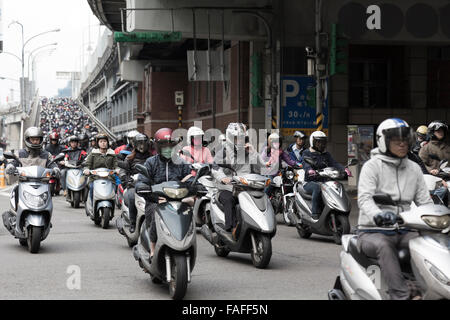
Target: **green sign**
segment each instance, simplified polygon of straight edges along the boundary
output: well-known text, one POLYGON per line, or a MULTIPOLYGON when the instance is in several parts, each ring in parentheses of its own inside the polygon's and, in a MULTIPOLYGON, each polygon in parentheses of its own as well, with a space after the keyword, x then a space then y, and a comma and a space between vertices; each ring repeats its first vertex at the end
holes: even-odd
POLYGON ((347 61, 348 55, 347 50, 348 44, 348 40, 344 38, 342 34, 339 29, 337 24, 332 24, 331 35, 330 60, 330 75, 334 75, 338 73, 348 73, 348 65, 347 61))
POLYGON ((181 32, 135 32, 131 33, 115 32, 114 35, 114 40, 117 42, 124 42, 147 43, 156 43, 173 42, 177 42, 181 41, 182 37, 181 32))

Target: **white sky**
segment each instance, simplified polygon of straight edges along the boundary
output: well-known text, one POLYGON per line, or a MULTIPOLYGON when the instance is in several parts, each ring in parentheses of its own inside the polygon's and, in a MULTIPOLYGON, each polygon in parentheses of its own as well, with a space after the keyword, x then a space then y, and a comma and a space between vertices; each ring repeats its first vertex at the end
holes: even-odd
MULTIPOLYGON (((23 24, 25 41, 39 33, 55 29, 62 29, 57 33, 49 33, 38 37, 30 41, 25 48, 25 52, 30 51, 44 45, 57 42, 59 46, 49 55, 51 47, 42 49, 41 54, 36 55, 36 60, 37 83, 40 95, 49 96, 56 95, 59 88, 64 88, 67 84, 67 80, 56 80, 56 71, 80 71, 81 67, 83 46, 85 51, 84 62, 87 63, 88 57, 87 50, 90 38, 92 49, 96 47, 98 36, 106 27, 99 27, 99 21, 93 14, 86 0, 3 0, 3 24, 3 51, 12 53, 20 57, 22 41, 21 28, 19 24, 12 24, 8 29, 8 25, 15 20, 23 24)), ((0 54, 0 77, 5 77, 17 79, 21 76, 21 63, 11 55, 0 54)), ((5 104, 11 88, 15 88, 14 101, 20 101, 19 83, 11 80, 0 80, 0 105, 5 104)), ((25 76, 27 76, 28 68, 28 55, 25 54, 25 76)))

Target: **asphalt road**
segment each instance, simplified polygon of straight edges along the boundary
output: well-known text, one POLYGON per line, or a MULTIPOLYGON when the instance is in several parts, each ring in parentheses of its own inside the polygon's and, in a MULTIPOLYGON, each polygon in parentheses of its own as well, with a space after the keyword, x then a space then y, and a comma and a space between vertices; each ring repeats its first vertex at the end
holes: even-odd
MULTIPOLYGON (((54 198, 53 227, 47 239, 42 243, 40 252, 36 255, 28 253, 27 249, 19 244, 1 224, 0 229, 0 299, 42 299, 46 300, 61 299, 121 299, 152 300, 169 299, 167 286, 153 284, 149 276, 143 272, 134 259, 124 237, 118 233, 113 220, 110 229, 104 230, 96 226, 85 214, 84 209, 73 209, 61 196, 54 198), (80 271, 80 289, 68 289, 74 274, 72 270, 80 271)), ((327 299, 327 292, 333 285, 338 271, 340 246, 334 244, 332 239, 314 235, 308 240, 300 239, 295 227, 288 227, 279 222, 277 233, 272 242, 273 252, 271 261, 267 269, 261 270, 254 268, 249 255, 232 253, 226 258, 217 257, 212 246, 197 233, 198 251, 197 260, 185 299, 196 300, 214 300, 218 299, 231 300, 320 300, 327 299)), ((1 191, 0 196, 0 209, 2 213, 9 208, 9 200, 6 191, 1 191)), ((353 227, 356 222, 356 205, 354 200, 351 221, 353 227)))

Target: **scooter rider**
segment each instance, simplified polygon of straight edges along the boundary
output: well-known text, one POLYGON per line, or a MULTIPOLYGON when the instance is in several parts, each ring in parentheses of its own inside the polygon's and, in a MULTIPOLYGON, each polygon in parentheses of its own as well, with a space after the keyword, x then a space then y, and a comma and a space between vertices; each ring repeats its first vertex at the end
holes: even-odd
POLYGON ((412 200, 418 206, 432 203, 420 167, 407 158, 408 151, 414 144, 413 132, 407 123, 400 119, 387 119, 381 123, 376 133, 378 148, 371 151, 371 159, 364 164, 360 176, 358 188, 358 204, 360 211, 358 223, 358 229, 359 233, 358 242, 359 249, 368 256, 378 260, 384 277, 388 286, 391 299, 396 300, 405 300, 410 298, 410 290, 407 283, 402 274, 398 257, 398 250, 403 248, 407 249, 409 241, 417 234, 404 230, 395 228, 397 213, 409 210, 412 200), (398 204, 395 206, 377 205, 372 198, 377 193, 388 194, 398 204))
POLYGON ((61 175, 61 185, 64 191, 64 196, 68 195, 67 194, 66 185, 66 174, 68 169, 67 168, 68 161, 72 161, 75 160, 83 162, 87 155, 87 153, 83 149, 79 148, 78 143, 79 143, 79 139, 77 136, 73 135, 74 136, 70 136, 68 140, 69 148, 67 149, 64 161, 65 168, 62 170, 61 175))
MULTIPOLYGON (((109 148, 109 137, 105 134, 101 133, 96 136, 96 144, 98 145, 98 149, 94 149, 87 157, 83 164, 84 168, 83 175, 90 176, 90 171, 99 168, 107 168, 113 170, 115 170, 118 175, 119 173, 118 162, 115 154, 113 150, 109 148)), ((90 177, 89 179, 90 197, 93 202, 93 182, 97 177, 90 177)), ((115 176, 109 176, 109 180, 110 179, 115 183, 116 181, 115 176)))
MULTIPOLYGON (((173 138, 173 130, 168 128, 161 128, 155 134, 155 140, 158 151, 158 155, 156 155, 147 159, 144 165, 147 169, 150 175, 150 181, 140 173, 136 185, 136 190, 145 190, 151 188, 152 185, 161 183, 165 181, 180 181, 185 182, 191 177, 190 172, 190 166, 184 163, 176 164, 172 159, 173 150, 177 142, 173 138)), ((145 196, 146 203, 145 208, 145 219, 147 228, 151 231, 149 235, 151 243, 151 252, 150 259, 152 258, 154 253, 157 239, 156 226, 154 216, 157 205, 166 201, 164 198, 161 198, 151 193, 145 196)), ((179 157, 175 155, 174 157, 179 157)))
MULTIPOLYGON (((245 125, 241 123, 230 123, 226 131, 226 141, 222 150, 217 151, 215 157, 215 163, 228 165, 235 170, 238 175, 254 173, 260 174, 261 168, 265 165, 260 161, 262 160, 251 144, 247 142, 247 130, 245 125)), ((232 177, 233 172, 230 169, 214 166, 211 172, 217 182, 217 187, 220 191, 218 200, 224 206, 225 218, 225 230, 231 233, 234 239, 237 239, 238 222, 236 212, 237 198, 233 195, 232 177)))
POLYGON ((416 140, 415 145, 412 150, 416 155, 418 155, 420 150, 424 145, 428 143, 429 139, 428 134, 428 130, 427 126, 423 125, 422 125, 418 127, 416 131, 416 140))
POLYGON ((121 158, 121 151, 125 150, 131 152, 132 152, 133 148, 133 142, 134 138, 139 132, 135 130, 133 130, 127 134, 127 143, 121 146, 116 148, 114 151, 116 155, 119 155, 119 159, 123 160, 126 157, 121 158))
MULTIPOLYGON (((181 152, 186 151, 186 153, 182 153, 181 158, 185 160, 186 162, 191 163, 195 163, 206 164, 204 163, 213 164, 214 160, 209 149, 203 146, 204 131, 197 127, 193 126, 188 130, 187 135, 187 141, 189 145, 184 147, 181 152)), ((194 177, 195 171, 191 172, 194 177)))
POLYGON ((345 168, 340 164, 334 160, 330 153, 326 151, 327 141, 327 137, 325 133, 321 131, 314 131, 310 137, 310 149, 303 151, 303 168, 305 172, 305 180, 306 184, 304 186, 305 191, 312 195, 312 215, 313 219, 318 220, 320 217, 322 203, 321 194, 321 186, 315 181, 320 181, 321 178, 318 176, 316 171, 328 167, 333 167, 347 174, 347 176, 351 176, 349 169, 345 168), (311 158, 314 162, 314 167, 305 160, 305 158, 311 158))
MULTIPOLYGON (((301 166, 301 163, 292 159, 287 152, 283 151, 281 147, 282 145, 282 141, 280 135, 277 133, 272 133, 268 138, 268 145, 262 150, 261 155, 261 159, 265 164, 266 168, 262 169, 262 174, 271 177, 271 179, 279 173, 283 161, 288 165, 292 167, 297 166, 301 166)), ((270 195, 273 186, 268 186, 265 191, 267 195, 270 195)))
POLYGON ((90 146, 88 150, 87 151, 88 154, 93 150, 99 147, 96 145, 96 141, 95 136, 94 136, 90 138, 90 146))
POLYGON ((307 136, 304 132, 300 131, 296 131, 294 134, 294 138, 296 138, 296 142, 292 144, 288 147, 286 151, 288 152, 291 159, 297 162, 302 162, 302 156, 304 151, 307 150, 307 136))
MULTIPOLYGON (((43 133, 41 129, 36 127, 30 127, 25 131, 24 136, 24 141, 26 148, 19 150, 18 157, 24 167, 33 166, 40 166, 45 168, 49 168, 53 170, 52 175, 59 179, 60 175, 60 170, 55 162, 50 164, 52 160, 52 155, 47 151, 43 150, 43 145, 44 137, 43 133)), ((20 166, 15 160, 7 165, 6 169, 6 173, 10 175, 14 174, 16 166, 20 166)))
POLYGON ((419 155, 423 161, 426 166, 428 171, 433 175, 437 175, 439 172, 440 161, 445 160, 450 162, 450 147, 445 141, 448 135, 448 125, 442 121, 434 121, 428 125, 428 133, 431 137, 431 141, 421 148, 419 155))
POLYGON ((129 209, 131 226, 130 224, 130 233, 134 233, 136 226, 137 209, 135 205, 135 183, 132 177, 139 173, 136 169, 136 165, 141 164, 143 165, 148 158, 152 156, 149 151, 149 138, 144 134, 140 133, 134 137, 134 149, 132 153, 124 160, 124 164, 120 176, 126 176, 122 179, 121 177, 123 187, 127 189, 125 200, 126 204, 129 209))
POLYGON ((46 146, 45 150, 49 152, 54 157, 60 154, 65 148, 61 145, 59 143, 59 134, 55 132, 54 132, 49 135, 49 139, 50 143, 46 146))

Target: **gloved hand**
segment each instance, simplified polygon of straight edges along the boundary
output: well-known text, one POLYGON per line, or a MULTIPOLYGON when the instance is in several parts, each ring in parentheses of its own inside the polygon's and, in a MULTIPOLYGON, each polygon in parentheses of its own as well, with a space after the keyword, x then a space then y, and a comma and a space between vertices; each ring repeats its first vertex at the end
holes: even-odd
POLYGON ((373 218, 376 225, 380 227, 386 226, 390 226, 394 225, 397 221, 397 215, 394 213, 390 211, 386 211, 378 214, 373 218))
POLYGON ((52 175, 57 179, 61 178, 60 177, 60 173, 61 175, 60 169, 57 167, 56 167, 52 169, 52 175))
POLYGON ((352 177, 352 175, 351 171, 347 168, 344 169, 346 170, 344 170, 348 177, 352 177))
POLYGON ((10 164, 8 164, 6 168, 6 174, 11 175, 13 175, 14 174, 16 169, 14 165, 10 164))
POLYGON ((312 176, 316 176, 317 174, 318 173, 314 170, 309 170, 308 173, 308 175, 312 176))

